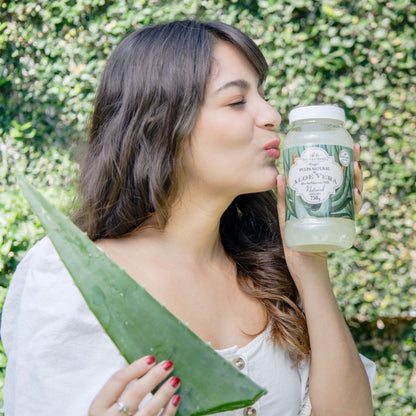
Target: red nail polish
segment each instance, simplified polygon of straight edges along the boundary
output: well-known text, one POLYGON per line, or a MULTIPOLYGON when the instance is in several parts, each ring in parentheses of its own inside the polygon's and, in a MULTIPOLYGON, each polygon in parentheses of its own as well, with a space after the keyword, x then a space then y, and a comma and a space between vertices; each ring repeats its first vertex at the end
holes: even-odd
POLYGON ((362 170, 362 168, 360 162, 357 162, 359 169, 362 170))
POLYGON ((168 370, 172 368, 173 364, 173 362, 169 360, 166 361, 161 365, 163 369, 167 371, 168 370))
POLYGON ((147 365, 150 365, 155 363, 156 359, 154 356, 151 356, 147 357, 145 361, 147 365))
POLYGON ((361 191, 357 188, 356 188, 359 195, 361 195, 361 191))
POLYGON ((178 406, 181 399, 180 395, 174 395, 172 398, 172 404, 176 407, 178 406))
POLYGON ((173 377, 172 377, 170 381, 170 385, 173 387, 177 387, 180 382, 180 378, 176 376, 175 376, 173 377))

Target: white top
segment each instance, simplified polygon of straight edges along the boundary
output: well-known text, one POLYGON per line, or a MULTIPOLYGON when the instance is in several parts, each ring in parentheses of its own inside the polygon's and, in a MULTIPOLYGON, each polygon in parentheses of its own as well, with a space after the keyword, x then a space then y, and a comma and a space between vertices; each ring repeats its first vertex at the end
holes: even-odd
MULTIPOLYGON (((3 309, 1 333, 4 348, 8 358, 4 391, 5 415, 10 416, 31 416, 35 415, 50 416, 87 416, 89 407, 94 397, 113 373, 128 365, 90 310, 48 238, 44 238, 31 249, 19 265, 11 282, 3 309)), ((269 339, 269 330, 266 330, 244 347, 233 347, 217 351, 226 359, 231 361, 245 374, 258 384, 267 389, 268 393, 257 401, 253 407, 257 411, 241 409, 219 414, 223 416, 242 416, 246 414, 261 416, 309 416, 311 412, 308 390, 309 363, 305 363, 297 368, 292 368, 292 362, 281 348, 275 346, 269 339)), ((371 384, 375 374, 375 364, 362 356, 371 384)))

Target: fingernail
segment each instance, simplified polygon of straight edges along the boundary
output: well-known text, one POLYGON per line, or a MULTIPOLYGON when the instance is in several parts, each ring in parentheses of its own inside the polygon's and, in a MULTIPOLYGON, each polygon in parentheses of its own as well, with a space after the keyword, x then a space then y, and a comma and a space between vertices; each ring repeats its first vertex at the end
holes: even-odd
POLYGON ((360 162, 357 162, 359 169, 362 170, 360 162))
POLYGON ((176 407, 178 406, 181 399, 180 395, 174 395, 172 398, 172 404, 176 407))
POLYGON ((355 188, 357 191, 359 195, 361 195, 361 191, 357 188, 355 188))
POLYGON ((173 362, 169 360, 167 360, 161 365, 163 369, 167 371, 168 370, 172 368, 173 364, 173 362))
POLYGON ((147 365, 150 365, 155 363, 156 359, 154 356, 151 356, 147 357, 145 361, 147 365))
POLYGON ((170 381, 170 385, 173 387, 177 387, 180 382, 180 378, 177 376, 173 376, 175 377, 172 377, 170 381))

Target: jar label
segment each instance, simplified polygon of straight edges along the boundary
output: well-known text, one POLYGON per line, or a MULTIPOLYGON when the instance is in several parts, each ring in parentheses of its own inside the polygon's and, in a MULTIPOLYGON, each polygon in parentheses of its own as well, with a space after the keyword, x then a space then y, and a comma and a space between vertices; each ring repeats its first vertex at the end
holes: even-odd
POLYGON ((300 146, 288 148, 284 152, 284 165, 286 176, 286 220, 295 219, 301 219, 307 217, 333 217, 354 219, 353 186, 353 157, 351 148, 337 145, 315 145, 311 146, 300 146))

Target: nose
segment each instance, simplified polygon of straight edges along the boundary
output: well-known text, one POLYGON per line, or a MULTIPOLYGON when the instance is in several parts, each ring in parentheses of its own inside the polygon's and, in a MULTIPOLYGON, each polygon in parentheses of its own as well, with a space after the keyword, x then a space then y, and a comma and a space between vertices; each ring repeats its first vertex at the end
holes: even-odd
POLYGON ((277 129, 281 122, 281 117, 280 113, 273 108, 267 101, 263 101, 263 105, 258 107, 258 111, 257 122, 259 127, 268 129, 269 130, 273 130, 277 129))

